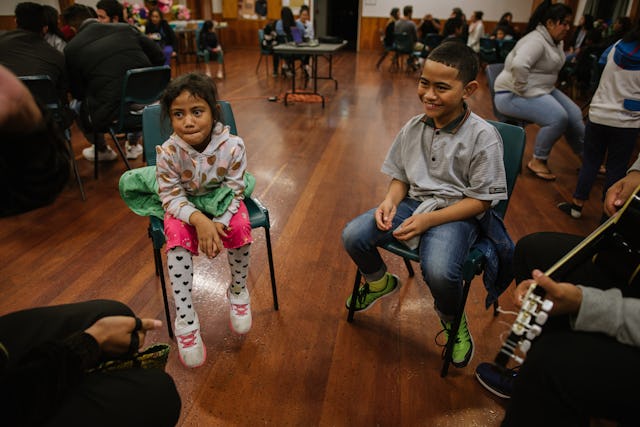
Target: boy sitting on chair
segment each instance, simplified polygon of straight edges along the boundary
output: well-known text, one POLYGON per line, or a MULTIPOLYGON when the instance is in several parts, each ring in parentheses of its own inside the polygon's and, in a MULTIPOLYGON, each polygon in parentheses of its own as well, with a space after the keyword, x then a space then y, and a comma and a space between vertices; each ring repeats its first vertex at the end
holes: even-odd
MULTIPOLYGON (((355 302, 355 311, 365 311, 381 298, 394 292, 400 285, 397 276, 389 273, 376 247, 395 239, 418 251, 423 277, 433 295, 435 307, 448 340, 455 314, 462 297, 462 267, 471 247, 481 234, 479 220, 490 207, 507 198, 507 187, 503 159, 503 144, 497 129, 469 110, 465 100, 477 90, 478 57, 471 49, 458 43, 445 42, 432 51, 427 58, 419 82, 417 94, 425 112, 410 119, 398 133, 382 166, 382 172, 390 176, 391 180, 386 196, 379 206, 359 216, 346 225, 342 235, 344 247, 361 271, 366 281, 360 288, 355 302)), ((473 353, 473 343, 464 314, 453 347, 452 364, 460 368, 468 365, 473 353)), ((350 296, 346 301, 347 309, 352 302, 350 296)))

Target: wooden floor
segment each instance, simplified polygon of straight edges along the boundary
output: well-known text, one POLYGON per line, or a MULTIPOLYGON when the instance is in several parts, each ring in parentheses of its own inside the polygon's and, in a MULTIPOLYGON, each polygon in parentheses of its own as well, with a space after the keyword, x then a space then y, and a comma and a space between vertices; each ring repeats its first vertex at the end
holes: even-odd
MULTIPOLYGON (((176 351, 172 351, 167 369, 176 382, 183 400, 181 426, 498 426, 504 411, 504 402, 484 390, 473 377, 476 364, 494 357, 513 318, 505 313, 494 319, 484 307, 485 292, 480 280, 475 281, 466 307, 476 347, 475 356, 466 369, 452 368, 448 377, 440 379, 441 349, 433 342, 439 326, 430 294, 421 279, 410 279, 398 258, 388 257, 390 269, 399 274, 403 286, 398 293, 347 324, 344 302, 351 289, 355 268, 341 246, 340 233, 347 221, 381 201, 389 179, 378 171, 388 148, 399 128, 422 108, 416 97, 417 77, 375 69, 377 54, 343 52, 335 58, 334 69, 340 89, 322 80, 318 89, 328 97, 324 110, 319 103, 296 103, 287 107, 267 98, 285 92, 290 82, 266 74, 264 64, 256 75, 257 50, 232 50, 225 53, 227 78, 219 83, 220 96, 232 103, 240 135, 246 141, 249 169, 257 178, 255 193, 269 209, 281 310, 273 311, 263 230, 255 230, 249 281, 251 287, 254 326, 244 338, 230 333, 225 292, 229 275, 225 257, 210 264, 197 258, 194 294, 209 358, 203 367, 189 371, 179 363, 176 351)), ((145 231, 149 220, 131 213, 120 198, 116 185, 125 165, 120 161, 100 165, 100 178, 94 181, 92 164, 82 158, 80 150, 88 145, 74 128, 74 146, 88 198, 83 202, 73 181, 53 205, 15 217, 0 219, 0 313, 41 305, 64 303, 96 298, 114 298, 129 304, 141 317, 164 318, 159 281, 154 273, 151 244, 145 231)), ((519 177, 505 221, 514 240, 539 230, 586 233, 595 228, 601 212, 598 200, 602 183, 600 178, 580 222, 558 212, 554 204, 571 196, 580 163, 562 140, 553 151, 549 165, 558 176, 556 183, 541 182, 525 171, 519 177)), ((485 78, 479 75, 481 87, 470 102, 471 108, 485 118, 493 118, 485 78)), ((531 155, 536 126, 528 126, 525 160, 531 155)), ((148 334, 150 341, 169 342, 165 329, 148 334)), ((196 65, 182 63, 173 75, 195 69, 196 65)), ((512 308, 509 294, 500 299, 505 308, 512 308)))

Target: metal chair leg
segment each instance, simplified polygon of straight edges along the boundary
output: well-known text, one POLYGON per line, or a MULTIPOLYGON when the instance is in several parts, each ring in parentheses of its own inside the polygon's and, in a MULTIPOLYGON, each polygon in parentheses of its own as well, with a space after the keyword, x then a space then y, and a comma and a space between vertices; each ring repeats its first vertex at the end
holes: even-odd
POLYGON ((64 133, 67 140, 71 162, 81 195, 82 200, 86 202, 86 198, 82 181, 79 172, 72 145, 71 138, 71 134, 69 129, 66 129, 64 133))
POLYGON ((168 333, 170 338, 173 340, 174 336, 168 300, 166 285, 163 268, 163 264, 161 254, 159 249, 154 248, 154 257, 156 264, 156 274, 159 270, 159 274, 163 296, 163 300, 168 333))
POLYGON ((408 271, 409 277, 413 277, 415 274, 413 267, 410 260, 406 258, 403 257, 404 262, 406 267, 408 271))
POLYGON ((119 141, 114 131, 113 131, 110 127, 109 132, 119 153, 123 160, 126 166, 127 170, 131 170, 131 167, 119 141))
MULTIPOLYGON (((268 227, 264 227, 265 233, 265 237, 267 248, 268 260, 270 272, 274 310, 279 310, 279 306, 278 302, 276 282, 275 275, 273 258, 272 251, 270 235, 270 230, 268 227)), ((269 222, 268 213, 267 214, 267 222, 269 222)))
POLYGON ((353 320, 355 311, 355 303, 357 295, 361 280, 361 273, 359 269, 356 269, 356 275, 352 292, 351 303, 349 307, 347 321, 352 324, 353 320))

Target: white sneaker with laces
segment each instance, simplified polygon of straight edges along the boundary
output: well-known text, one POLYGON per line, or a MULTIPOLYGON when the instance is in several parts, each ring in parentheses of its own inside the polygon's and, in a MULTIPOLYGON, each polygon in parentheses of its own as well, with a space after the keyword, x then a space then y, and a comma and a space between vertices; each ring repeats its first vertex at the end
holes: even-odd
POLYGON ((179 358, 183 365, 189 368, 195 368, 203 365, 206 360, 206 348, 201 338, 199 321, 197 315, 196 316, 194 323, 190 325, 185 321, 181 319, 176 319, 175 324, 175 335, 179 353, 179 358))
MULTIPOLYGON (((105 151, 98 151, 98 161, 102 162, 105 161, 112 161, 117 159, 118 155, 108 146, 107 146, 105 151)), ((90 161, 94 161, 95 154, 94 149, 95 145, 91 145, 91 146, 84 149, 82 151, 84 158, 90 161)))
POLYGON ((140 144, 136 144, 132 146, 127 146, 126 153, 127 160, 128 159, 136 159, 143 153, 143 149, 141 145, 140 144))
POLYGON ((250 330, 252 323, 252 318, 251 314, 249 293, 246 287, 240 294, 233 293, 229 287, 227 293, 230 304, 230 324, 233 331, 239 334, 245 334, 250 330))

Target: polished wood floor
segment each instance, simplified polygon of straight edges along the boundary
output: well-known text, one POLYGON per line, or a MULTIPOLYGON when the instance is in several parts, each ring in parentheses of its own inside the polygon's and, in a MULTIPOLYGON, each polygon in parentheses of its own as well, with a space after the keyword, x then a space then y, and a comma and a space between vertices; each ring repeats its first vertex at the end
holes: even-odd
MULTIPOLYGON (((398 258, 388 257, 390 268, 399 274, 403 286, 397 294, 347 323, 344 301, 350 291, 356 269, 341 247, 340 232, 348 220, 380 202, 389 180, 378 171, 387 150, 404 121, 422 110, 416 98, 417 76, 374 69, 378 54, 341 53, 334 60, 334 73, 340 84, 336 92, 331 82, 321 81, 318 89, 328 97, 324 110, 319 103, 295 103, 286 107, 280 102, 268 102, 268 97, 283 93, 291 83, 255 68, 260 54, 252 50, 231 50, 225 53, 227 77, 218 84, 221 98, 231 101, 239 130, 247 145, 249 169, 257 178, 256 194, 269 209, 281 310, 273 311, 263 231, 255 229, 250 274, 254 326, 247 336, 236 336, 229 330, 228 309, 224 294, 229 278, 226 260, 196 260, 195 297, 208 355, 205 366, 192 370, 184 368, 173 350, 167 369, 177 383, 183 402, 181 426, 497 426, 504 412, 504 402, 484 390, 473 377, 476 364, 493 358, 513 317, 504 313, 495 319, 484 307, 485 291, 479 279, 475 282, 466 308, 476 346, 475 356, 467 369, 452 368, 448 377, 440 379, 441 350, 433 341, 439 327, 428 289, 420 279, 410 279, 398 258)), ((0 313, 36 306, 108 297, 128 303, 140 316, 164 319, 161 293, 146 232, 148 220, 131 213, 119 197, 117 183, 125 165, 120 161, 100 165, 100 178, 94 181, 92 164, 82 158, 80 150, 88 145, 74 128, 74 146, 88 198, 83 202, 73 181, 53 205, 15 217, 0 219, 0 313)), ((602 183, 600 179, 580 222, 558 212, 554 204, 571 196, 580 163, 562 140, 554 150, 549 164, 558 177, 556 183, 541 182, 525 171, 519 177, 505 221, 514 240, 534 231, 553 230, 585 234, 595 228, 601 212, 598 200, 602 183)), ((470 102, 472 109, 488 119, 493 117, 484 77, 479 75, 481 87, 470 102)), ((536 127, 529 125, 525 158, 530 157, 536 127)), ((149 340, 166 342, 170 339, 164 329, 149 334, 149 340)), ((173 75, 195 69, 197 64, 181 62, 173 75)), ((508 294, 500 300, 505 308, 513 308, 508 294)))

